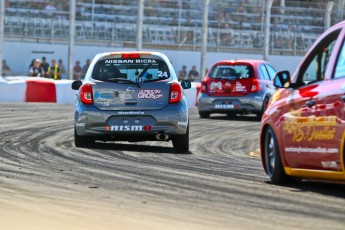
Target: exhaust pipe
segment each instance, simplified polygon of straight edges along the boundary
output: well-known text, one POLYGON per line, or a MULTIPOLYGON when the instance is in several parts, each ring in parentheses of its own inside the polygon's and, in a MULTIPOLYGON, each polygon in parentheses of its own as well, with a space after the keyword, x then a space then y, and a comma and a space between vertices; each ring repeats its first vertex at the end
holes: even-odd
POLYGON ((156 135, 156 139, 161 141, 165 141, 169 139, 169 135, 164 134, 166 133, 161 132, 156 135))

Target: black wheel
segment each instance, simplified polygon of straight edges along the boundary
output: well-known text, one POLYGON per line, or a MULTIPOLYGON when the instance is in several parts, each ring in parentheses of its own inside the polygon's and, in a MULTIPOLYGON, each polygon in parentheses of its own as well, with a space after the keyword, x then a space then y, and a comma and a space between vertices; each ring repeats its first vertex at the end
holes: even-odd
POLYGON ((91 137, 87 136, 79 136, 76 131, 76 129, 74 129, 74 142, 76 147, 80 147, 81 148, 90 146, 90 145, 95 142, 94 141, 91 137))
POLYGON ((200 112, 199 110, 199 114, 200 118, 209 118, 210 117, 210 113, 208 112, 200 112))
POLYGON ((263 102, 261 111, 256 113, 258 119, 261 120, 262 117, 268 106, 269 100, 266 96, 263 102))
POLYGON ((293 179, 287 175, 286 174, 282 163, 278 144, 277 143, 276 137, 271 127, 268 127, 265 132, 264 141, 264 161, 267 173, 272 182, 276 184, 280 184, 289 183, 293 181, 293 179))
POLYGON ((189 151, 189 124, 187 128, 186 134, 182 135, 177 135, 172 138, 172 143, 174 148, 177 153, 185 153, 189 151))

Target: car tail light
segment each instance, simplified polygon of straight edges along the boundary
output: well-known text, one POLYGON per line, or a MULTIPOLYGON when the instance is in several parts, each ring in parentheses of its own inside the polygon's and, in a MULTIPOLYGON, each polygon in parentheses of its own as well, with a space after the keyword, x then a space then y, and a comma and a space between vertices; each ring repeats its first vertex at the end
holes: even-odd
POLYGON ((254 79, 253 80, 251 90, 252 93, 258 92, 259 90, 259 84, 258 80, 254 79))
POLYGON ((123 55, 122 53, 122 58, 125 59, 135 59, 140 58, 139 54, 137 53, 124 53, 123 55))
POLYGON ((81 102, 85 104, 93 104, 92 92, 92 88, 90 84, 86 84, 82 86, 80 92, 81 102))
POLYGON ((203 81, 201 83, 201 92, 205 93, 206 91, 207 93, 207 82, 203 81))
POLYGON ((181 84, 176 83, 172 83, 170 86, 170 98, 169 103, 177 103, 181 101, 182 95, 182 89, 180 85, 181 84))

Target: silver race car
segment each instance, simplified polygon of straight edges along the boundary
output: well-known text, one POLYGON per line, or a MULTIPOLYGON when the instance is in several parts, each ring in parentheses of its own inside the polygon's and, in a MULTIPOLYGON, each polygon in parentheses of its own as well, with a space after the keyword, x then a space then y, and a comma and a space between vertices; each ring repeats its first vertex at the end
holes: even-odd
POLYGON ((222 113, 226 114, 230 117, 240 114, 255 113, 260 120, 267 107, 270 97, 274 94, 275 90, 272 80, 276 72, 269 62, 258 60, 227 60, 223 61, 220 61, 214 64, 201 83, 201 90, 198 99, 198 110, 201 118, 208 118, 213 113, 222 113))
POLYGON ((176 152, 187 152, 189 148, 189 126, 188 109, 183 90, 191 87, 191 83, 187 81, 178 82, 176 74, 169 60, 164 54, 156 52, 115 52, 111 53, 101 53, 95 56, 88 70, 84 81, 77 80, 72 83, 72 89, 79 90, 76 101, 75 112, 74 140, 77 147, 86 147, 98 140, 103 141, 167 141, 171 140, 176 152))

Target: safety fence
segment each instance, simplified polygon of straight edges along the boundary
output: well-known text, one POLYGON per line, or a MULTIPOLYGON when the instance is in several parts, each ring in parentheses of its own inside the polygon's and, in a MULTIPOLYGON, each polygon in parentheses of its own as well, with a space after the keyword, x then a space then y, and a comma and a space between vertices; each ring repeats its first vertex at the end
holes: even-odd
MULTIPOLYGON (((240 1, 228 0, 212 0, 208 10, 208 49, 220 51, 230 49, 235 49, 255 52, 263 49, 264 43, 265 1, 257 0, 240 1)), ((201 33, 203 8, 200 0, 167 0, 163 1, 151 0, 144 0, 143 45, 152 46, 166 46, 166 48, 196 49, 201 46, 201 33)), ((75 36, 76 42, 89 44, 102 43, 112 46, 124 46, 136 43, 138 5, 138 1, 110 0, 86 0, 77 2, 76 15, 75 36)), ((325 11, 328 1, 322 1, 309 2, 306 6, 302 1, 274 1, 271 11, 271 41, 270 46, 271 52, 291 51, 292 52, 305 51, 325 29, 326 16, 325 11)), ((10 0, 5 10, 5 39, 35 39, 35 41, 45 40, 45 42, 67 41, 69 34, 69 4, 51 0, 36 1, 10 0)), ((332 24, 342 20, 343 15, 339 8, 340 3, 336 2, 331 13, 332 24)))

